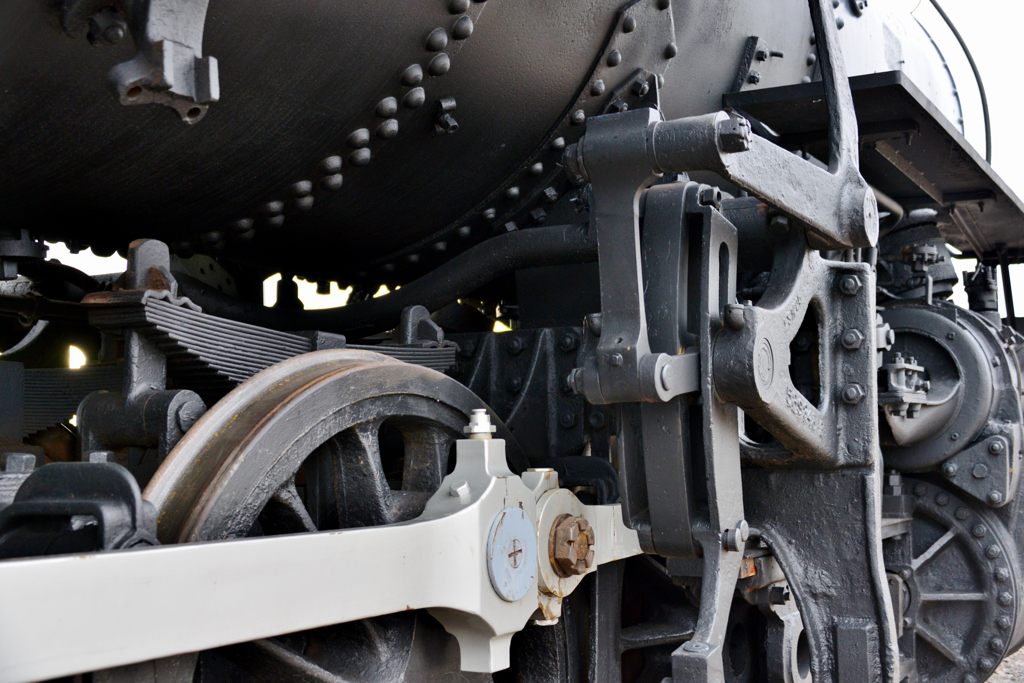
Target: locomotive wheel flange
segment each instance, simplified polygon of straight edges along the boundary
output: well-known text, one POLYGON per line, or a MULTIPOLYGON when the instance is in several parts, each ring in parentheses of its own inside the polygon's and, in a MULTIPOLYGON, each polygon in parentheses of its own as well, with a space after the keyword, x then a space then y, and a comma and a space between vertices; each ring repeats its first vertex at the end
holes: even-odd
POLYGON ((1016 631, 1021 574, 1013 540, 1003 524, 992 511, 931 483, 907 478, 907 487, 914 495, 916 506, 911 528, 913 548, 910 577, 907 582, 910 598, 904 625, 914 630, 918 679, 939 683, 973 683, 987 679, 1005 655, 1016 631))
MULTIPOLYGON (((163 543, 209 541, 236 537, 305 532, 387 524, 415 517, 448 471, 449 454, 474 408, 487 408, 469 389, 437 372, 364 351, 333 350, 302 355, 268 368, 243 384, 208 411, 167 458, 144 492, 159 511, 158 533, 163 543)), ((415 611, 227 647, 200 657, 199 681, 225 680, 240 668, 248 679, 256 680, 433 681, 459 672, 458 646, 431 617, 415 611)), ((493 416, 513 469, 522 469, 526 462, 508 430, 493 416)), ((490 675, 458 673, 468 681, 491 681, 490 675)))

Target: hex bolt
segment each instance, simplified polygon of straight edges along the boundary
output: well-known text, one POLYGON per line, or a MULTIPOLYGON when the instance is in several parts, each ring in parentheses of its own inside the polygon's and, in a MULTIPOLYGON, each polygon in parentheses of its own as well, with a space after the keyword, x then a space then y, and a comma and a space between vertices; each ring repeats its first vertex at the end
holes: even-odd
POLYGON ((722 537, 723 547, 727 550, 733 552, 739 552, 744 544, 749 539, 749 526, 745 520, 741 520, 735 528, 729 529, 722 533, 722 537))
POLYGON ((843 386, 842 393, 842 400, 849 405, 853 406, 859 404, 864 397, 866 393, 863 386, 858 383, 852 382, 843 386))
POLYGON ((948 462, 943 465, 942 470, 943 474, 948 478, 952 478, 955 477, 958 471, 958 466, 954 463, 948 462))
POLYGON ((465 480, 459 480, 459 481, 452 483, 449 488, 449 496, 456 498, 462 498, 466 496, 470 493, 470 488, 468 482, 465 480))
POLYGON ((577 576, 585 574, 593 565, 595 556, 593 531, 584 517, 564 514, 555 520, 549 539, 549 554, 554 572, 562 577, 577 576))
POLYGON ((593 408, 589 415, 588 422, 593 429, 603 429, 606 423, 604 412, 593 408))
POLYGON ((559 417, 559 423, 562 428, 571 429, 575 427, 577 422, 576 414, 571 411, 563 411, 559 417))
POLYGON ((10 452, 5 454, 4 473, 16 473, 21 474, 30 473, 34 470, 36 463, 36 456, 32 454, 10 452))
POLYGON ((726 304, 723 313, 723 318, 727 326, 732 329, 737 331, 742 330, 745 324, 744 316, 745 304, 726 304))
MULTIPOLYGON (((986 548, 985 552, 986 556, 990 559, 994 559, 998 558, 1001 553, 1001 549, 996 545, 991 545, 986 548)), ((1007 602, 1003 604, 1008 604, 1007 602)))
POLYGON ((965 507, 961 507, 963 506, 957 508, 955 515, 958 519, 962 521, 966 519, 969 515, 969 510, 965 507))
POLYGON ((180 429, 183 433, 188 431, 199 419, 206 412, 206 406, 200 401, 192 400, 184 403, 178 408, 176 418, 180 429))
POLYGON ((1002 639, 998 638, 994 638, 989 642, 989 646, 992 651, 998 653, 1002 653, 1005 647, 1005 643, 1002 639))
POLYGON ((512 356, 519 355, 525 348, 523 341, 518 337, 511 337, 506 344, 506 349, 512 356))
POLYGON ((859 331, 861 330, 851 328, 845 331, 842 336, 841 341, 843 347, 851 351, 858 350, 862 345, 865 340, 865 336, 859 331))
POLYGON ((1000 605, 1005 606, 1009 606, 1013 601, 1013 597, 1011 593, 1007 592, 1001 592, 998 596, 997 600, 1000 605))
POLYGON ((578 338, 572 334, 564 334, 560 340, 559 345, 560 349, 564 352, 569 353, 577 349, 579 344, 578 338))
POLYGON ((475 343, 471 340, 467 340, 459 349, 459 355, 466 358, 470 358, 474 355, 476 348, 475 343))
POLYGON ((1008 630, 1012 625, 1012 620, 1008 617, 1004 615, 999 617, 996 621, 996 625, 999 629, 1004 630, 1008 630))
POLYGON ((721 209, 722 193, 720 189, 716 187, 705 186, 700 192, 699 197, 699 202, 703 205, 708 206, 712 206, 717 209, 721 209))
POLYGON ((1010 576, 1008 568, 1003 567, 999 567, 993 572, 993 576, 996 582, 1002 583, 1008 580, 1010 576))
POLYGON ((613 367, 620 367, 623 363, 623 358, 621 354, 617 353, 612 353, 608 358, 609 365, 613 367))
POLYGON ((987 531, 986 527, 980 524, 976 525, 972 528, 972 533, 976 538, 982 538, 986 535, 987 531))
POLYGON ((519 393, 522 388, 522 380, 519 376, 514 376, 509 378, 506 385, 509 392, 514 394, 519 393))
POLYGON ((919 496, 924 496, 927 491, 927 487, 921 483, 919 483, 914 486, 913 492, 914 490, 915 495, 919 496))
POLYGON ((1002 454, 1004 450, 1004 446, 1001 440, 994 440, 989 443, 988 448, 989 453, 993 455, 998 455, 1002 454))
POLYGON ((987 501, 991 506, 999 505, 1003 499, 1002 494, 997 491, 991 491, 987 496, 987 501))
POLYGON ((842 294, 849 296, 854 296, 859 292, 863 285, 859 277, 853 274, 847 274, 840 279, 839 288, 842 294))
POLYGON ((491 424, 487 409, 474 409, 470 417, 469 425, 463 428, 463 432, 471 439, 492 439, 491 434, 496 431, 496 427, 491 424))
POLYGON ((949 501, 949 496, 944 493, 940 493, 936 495, 935 501, 938 505, 943 506, 947 505, 949 501))

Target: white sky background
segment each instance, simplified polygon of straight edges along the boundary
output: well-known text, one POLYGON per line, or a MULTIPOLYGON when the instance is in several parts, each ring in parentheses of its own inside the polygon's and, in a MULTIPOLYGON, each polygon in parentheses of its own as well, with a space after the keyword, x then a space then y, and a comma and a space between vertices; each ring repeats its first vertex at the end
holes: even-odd
MULTIPOLYGON (((1021 132, 1020 117, 1024 86, 1024 71, 1016 52, 1023 40, 1019 28, 1024 25, 1024 2, 1005 0, 940 0, 940 4, 955 24, 971 50, 985 83, 992 123, 993 151, 992 165, 1018 195, 1024 195, 1024 136, 1021 132)), ((984 126, 979 95, 972 72, 955 39, 928 0, 870 0, 871 5, 889 3, 906 11, 912 11, 938 44, 951 68, 961 98, 967 139, 984 156, 984 126)), ((70 255, 63 245, 51 245, 49 256, 93 274, 124 271, 125 261, 116 256, 104 260, 87 251, 77 255, 70 255)), ((339 306, 347 297, 347 292, 334 285, 330 296, 316 296, 314 284, 299 281, 300 297, 308 307, 339 306)), ((1024 315, 1024 264, 1011 268, 1016 312, 1024 315)), ((271 304, 276 297, 273 284, 265 285, 265 302, 271 304)), ((955 260, 958 270, 973 270, 973 262, 955 260)), ((966 296, 960 287, 953 299, 966 308, 966 296)), ((1000 295, 1000 308, 1004 315, 1003 299, 1000 295)))

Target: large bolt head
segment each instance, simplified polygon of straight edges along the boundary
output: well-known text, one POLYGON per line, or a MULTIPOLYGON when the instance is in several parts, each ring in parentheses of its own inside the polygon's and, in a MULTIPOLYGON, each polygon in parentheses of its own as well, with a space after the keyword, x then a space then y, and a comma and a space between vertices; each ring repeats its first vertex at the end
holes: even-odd
POLYGON ((566 514, 559 517, 552 528, 549 544, 549 553, 552 566, 558 575, 564 577, 583 575, 592 567, 595 559, 593 531, 585 518, 566 514))
POLYGON ((188 431, 206 411, 205 405, 200 401, 193 400, 185 403, 179 407, 176 415, 179 428, 183 433, 188 431))
POLYGON ((849 405, 857 405, 864 397, 866 393, 862 385, 852 382, 846 384, 843 388, 841 393, 843 401, 849 405))
POLYGON ((839 287, 842 294, 849 296, 855 295, 859 292, 863 285, 863 284, 858 276, 853 274, 846 274, 840 280, 839 287))
POLYGON ((865 339, 864 335, 857 329, 848 329, 843 333, 841 342, 844 347, 849 350, 856 350, 861 347, 865 339))

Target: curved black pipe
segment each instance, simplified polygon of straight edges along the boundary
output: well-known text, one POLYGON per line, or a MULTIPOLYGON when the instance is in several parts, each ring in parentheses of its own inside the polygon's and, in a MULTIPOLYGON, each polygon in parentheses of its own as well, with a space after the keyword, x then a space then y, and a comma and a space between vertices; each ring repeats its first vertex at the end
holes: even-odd
POLYGON ((394 328, 403 309, 413 305, 422 305, 434 312, 485 284, 522 268, 591 262, 597 260, 597 238, 588 232, 585 225, 563 225, 510 232, 478 244, 429 273, 389 294, 338 308, 309 311, 273 309, 241 301, 218 292, 212 287, 182 273, 174 273, 179 285, 179 293, 201 306, 205 312, 238 321, 283 330, 317 330, 361 337, 394 328))

